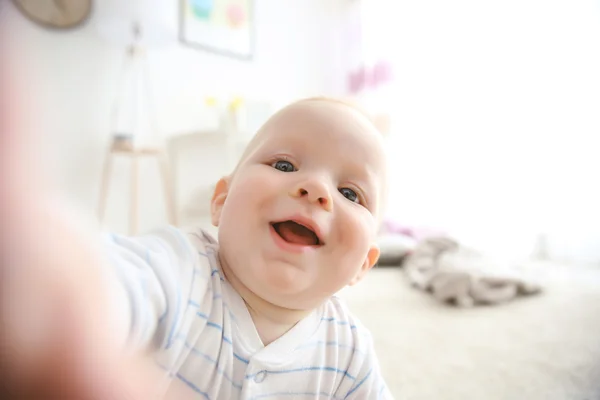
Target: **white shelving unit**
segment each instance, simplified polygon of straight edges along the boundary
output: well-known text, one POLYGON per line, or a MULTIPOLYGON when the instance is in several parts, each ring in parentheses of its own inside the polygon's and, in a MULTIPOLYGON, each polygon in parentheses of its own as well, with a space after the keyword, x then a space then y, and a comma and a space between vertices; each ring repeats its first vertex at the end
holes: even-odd
POLYGON ((171 163, 171 175, 175 196, 175 204, 179 225, 188 225, 191 221, 195 224, 197 220, 209 219, 210 213, 210 201, 216 182, 222 177, 232 172, 249 140, 248 136, 239 133, 216 130, 202 130, 176 136, 170 138, 167 145, 168 152, 171 163))
POLYGON ((175 136, 170 137, 167 144, 167 149, 171 163, 172 176, 178 220, 180 225, 187 225, 191 224, 204 226, 210 223, 210 201, 216 182, 222 177, 232 172, 236 166, 245 148, 261 125, 270 117, 272 110, 270 103, 264 101, 244 100, 243 109, 230 120, 221 121, 221 128, 215 129, 202 129, 175 136))

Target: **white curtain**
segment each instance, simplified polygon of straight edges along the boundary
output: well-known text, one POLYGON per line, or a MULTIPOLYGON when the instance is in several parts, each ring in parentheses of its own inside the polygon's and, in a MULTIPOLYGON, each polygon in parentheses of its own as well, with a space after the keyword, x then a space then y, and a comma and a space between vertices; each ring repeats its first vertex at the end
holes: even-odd
POLYGON ((392 115, 392 133, 389 146, 393 171, 389 217, 406 224, 421 225, 442 229, 488 252, 513 261, 536 255, 567 262, 600 264, 600 5, 597 0, 366 0, 351 3, 360 13, 360 37, 349 63, 351 73, 361 64, 369 65, 384 60, 392 65, 393 79, 382 85, 361 88, 360 96, 375 107, 387 110, 392 115))

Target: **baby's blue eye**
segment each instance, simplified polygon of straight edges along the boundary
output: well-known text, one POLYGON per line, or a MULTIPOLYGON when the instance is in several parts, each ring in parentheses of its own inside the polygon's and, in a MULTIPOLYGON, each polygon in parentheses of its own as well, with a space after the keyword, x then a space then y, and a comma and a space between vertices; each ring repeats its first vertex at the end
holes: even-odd
POLYGON ((359 201, 358 196, 356 192, 349 188, 341 188, 340 187, 339 192, 350 201, 358 203, 359 201))
POLYGON ((282 160, 280 160, 271 165, 273 166, 272 167, 280 171, 285 172, 294 172, 297 170, 296 169, 293 164, 288 161, 282 160))

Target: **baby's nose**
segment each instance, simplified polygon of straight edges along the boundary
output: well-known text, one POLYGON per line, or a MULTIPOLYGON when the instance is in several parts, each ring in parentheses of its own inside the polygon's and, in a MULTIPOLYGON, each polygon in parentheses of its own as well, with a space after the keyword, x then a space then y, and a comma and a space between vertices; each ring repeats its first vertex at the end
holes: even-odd
POLYGON ((300 183, 295 186, 291 193, 292 197, 304 198, 310 202, 318 204, 327 211, 331 211, 333 203, 330 193, 325 183, 315 179, 311 180, 307 180, 300 183))

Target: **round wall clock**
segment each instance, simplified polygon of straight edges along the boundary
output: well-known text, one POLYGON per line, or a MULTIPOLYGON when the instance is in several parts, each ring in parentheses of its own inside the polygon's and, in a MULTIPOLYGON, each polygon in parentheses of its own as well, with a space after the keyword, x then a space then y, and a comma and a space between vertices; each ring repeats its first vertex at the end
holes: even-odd
POLYGON ((91 13, 92 5, 92 0, 12 0, 16 6, 27 18, 40 25, 48 28, 57 29, 71 29, 79 26, 85 22, 91 13))

